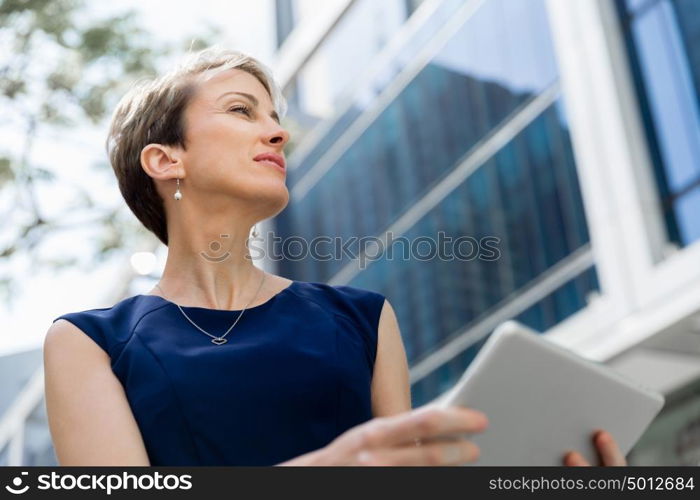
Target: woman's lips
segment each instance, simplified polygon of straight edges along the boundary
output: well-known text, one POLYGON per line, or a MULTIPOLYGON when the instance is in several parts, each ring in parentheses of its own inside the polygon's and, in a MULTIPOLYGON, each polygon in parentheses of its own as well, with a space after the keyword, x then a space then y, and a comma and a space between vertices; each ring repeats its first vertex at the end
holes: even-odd
POLYGON ((256 161, 266 160, 271 161, 277 164, 282 168, 286 168, 286 163, 284 157, 278 154, 270 152, 266 152, 256 155, 253 159, 256 161))

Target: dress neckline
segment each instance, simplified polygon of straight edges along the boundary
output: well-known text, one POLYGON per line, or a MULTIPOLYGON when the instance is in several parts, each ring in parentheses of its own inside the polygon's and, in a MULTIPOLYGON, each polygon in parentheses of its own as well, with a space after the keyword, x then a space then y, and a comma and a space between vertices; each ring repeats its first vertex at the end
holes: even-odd
MULTIPOLYGON (((265 302, 256 306, 249 307, 245 309, 246 312, 263 308, 273 303, 276 299, 289 291, 298 284, 296 280, 292 280, 289 285, 274 295, 265 302)), ((191 311, 196 312, 201 311, 219 313, 240 313, 242 309, 235 310, 231 309, 217 309, 194 306, 179 306, 185 311, 191 311)), ((159 295, 145 294, 138 294, 139 297, 152 297, 177 308, 178 304, 177 304, 159 295)))

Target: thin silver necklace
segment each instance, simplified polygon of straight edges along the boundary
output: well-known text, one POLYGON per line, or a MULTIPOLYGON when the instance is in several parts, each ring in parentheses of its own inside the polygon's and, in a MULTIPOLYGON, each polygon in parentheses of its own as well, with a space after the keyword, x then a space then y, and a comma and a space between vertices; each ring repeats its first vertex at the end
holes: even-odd
MULTIPOLYGON (((254 296, 240 313, 235 321, 223 335, 217 337, 204 330, 188 317, 180 305, 176 303, 175 304, 187 320, 200 331, 212 338, 211 342, 217 345, 221 345, 227 342, 227 338, 224 338, 232 329, 237 323, 247 308, 256 298, 262 286, 266 276, 264 271, 258 290, 254 296)), ((158 283, 156 286, 161 292, 166 299, 165 295, 158 283)))

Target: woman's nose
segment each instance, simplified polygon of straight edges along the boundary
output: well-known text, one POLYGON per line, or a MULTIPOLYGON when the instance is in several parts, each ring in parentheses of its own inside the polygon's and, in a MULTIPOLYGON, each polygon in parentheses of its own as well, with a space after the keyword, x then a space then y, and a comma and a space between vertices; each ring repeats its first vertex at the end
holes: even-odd
POLYGON ((271 144, 278 146, 284 146, 289 140, 289 133, 283 128, 278 124, 272 131, 266 134, 265 141, 271 144))

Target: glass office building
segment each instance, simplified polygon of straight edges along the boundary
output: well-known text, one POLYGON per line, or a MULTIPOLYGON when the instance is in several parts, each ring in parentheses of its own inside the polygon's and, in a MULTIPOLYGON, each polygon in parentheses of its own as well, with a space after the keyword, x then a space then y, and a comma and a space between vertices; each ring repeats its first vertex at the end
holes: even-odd
POLYGON ((683 247, 700 239, 700 147, 700 113, 698 104, 700 93, 700 2, 692 0, 655 0, 651 1, 627 0, 617 2, 642 111, 648 143, 653 156, 656 178, 670 239, 683 247))
MULTIPOLYGON (((350 253, 328 260, 306 259, 281 261, 280 273, 296 279, 342 283, 380 291, 393 303, 403 334, 410 364, 421 360, 506 303, 511 298, 587 247, 589 240, 566 117, 561 104, 556 64, 543 1, 513 2, 498 0, 485 3, 475 12, 464 2, 445 3, 440 14, 452 22, 435 21, 422 59, 398 55, 396 65, 363 84, 356 99, 335 119, 328 134, 305 153, 292 156, 289 179, 292 203, 278 218, 277 235, 284 239, 294 236, 310 241, 319 236, 334 236, 347 243, 356 235, 383 236, 398 220, 410 218, 393 237, 403 236, 408 244, 394 245, 391 261, 386 252, 362 270, 351 257, 364 250, 357 244, 349 245, 350 253), (415 258, 430 252, 431 241, 417 242, 417 238, 430 238, 437 245, 438 231, 455 240, 467 234, 478 241, 491 236, 501 257, 489 260, 464 249, 460 258, 455 248, 442 258, 415 258), (363 91, 378 94, 379 98, 363 104, 363 91), (427 202, 430 206, 413 215, 410 209, 427 202), (391 89, 400 80, 401 89, 391 89)), ((598 288, 594 264, 550 288, 546 296, 522 305, 518 318, 540 331, 549 328, 585 305, 587 295, 598 288)), ((484 336, 413 386, 414 405, 423 404, 453 383, 472 359, 484 336)))
MULTIPOLYGON (((288 151, 290 203, 274 220, 279 274, 295 279, 361 287, 384 293, 396 310, 411 370, 411 394, 414 408, 435 399, 456 382, 499 322, 515 318, 572 349, 637 377, 638 354, 658 348, 688 355, 697 363, 700 349, 686 349, 700 310, 700 294, 681 314, 657 306, 673 297, 674 287, 690 292, 681 268, 700 255, 700 124, 698 106, 700 18, 692 1, 561 2, 541 0, 510 0, 391 2, 406 15, 403 25, 353 22, 372 2, 357 1, 350 4, 329 36, 319 41, 318 49, 336 56, 326 71, 333 76, 344 63, 343 78, 327 77, 333 91, 310 91, 290 108, 290 119, 316 108, 324 109, 288 151), (665 324, 631 333, 622 328, 642 314, 659 314, 665 324), (383 43, 358 46, 346 60, 339 39, 382 39, 383 43), (439 238, 452 238, 451 252, 440 253, 439 238), (600 36, 599 53, 586 47, 593 36, 600 36), (318 107, 314 99, 325 94, 325 105, 318 107), (325 46, 334 35, 335 53, 325 46)), ((698 447, 684 453, 663 451, 651 437, 632 456, 640 463, 662 459, 677 463, 693 461, 698 447)), ((650 436, 686 435, 700 416, 691 397, 667 410, 684 414, 682 427, 651 427, 650 436)), ((663 389, 670 399, 697 383, 699 372, 663 389)), ((304 75, 304 64, 286 88, 317 88, 319 82, 304 75)))

